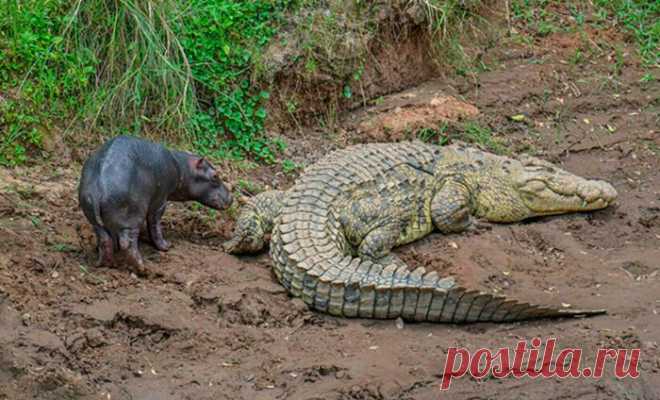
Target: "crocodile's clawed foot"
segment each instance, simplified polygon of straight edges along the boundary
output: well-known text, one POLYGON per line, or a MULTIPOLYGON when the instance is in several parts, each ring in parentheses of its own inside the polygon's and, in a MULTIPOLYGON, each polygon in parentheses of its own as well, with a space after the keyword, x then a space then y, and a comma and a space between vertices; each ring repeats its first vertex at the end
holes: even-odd
POLYGON ((489 231, 493 229, 494 224, 486 221, 481 220, 473 219, 470 224, 465 231, 473 233, 477 233, 481 231, 489 231))

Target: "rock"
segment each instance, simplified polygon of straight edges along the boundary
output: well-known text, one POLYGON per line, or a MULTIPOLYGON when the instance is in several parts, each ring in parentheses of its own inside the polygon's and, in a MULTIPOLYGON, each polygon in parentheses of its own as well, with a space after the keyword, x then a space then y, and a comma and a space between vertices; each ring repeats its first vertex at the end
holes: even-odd
POLYGON ((347 373, 347 372, 343 370, 340 370, 335 373, 335 378, 339 380, 342 379, 350 379, 350 377, 347 373))
POLYGON ((86 331, 85 335, 88 345, 93 348, 100 347, 107 344, 107 342, 101 330, 97 328, 93 328, 86 331))
POLYGON ((65 343, 66 347, 70 352, 75 353, 81 350, 85 347, 86 341, 85 335, 81 333, 76 333, 67 337, 65 343))

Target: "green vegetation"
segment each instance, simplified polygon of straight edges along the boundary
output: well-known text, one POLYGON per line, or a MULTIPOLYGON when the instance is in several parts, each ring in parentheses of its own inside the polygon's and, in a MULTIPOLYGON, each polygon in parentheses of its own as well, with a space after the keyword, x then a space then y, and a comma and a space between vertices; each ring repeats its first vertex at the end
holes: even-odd
POLYGON ((452 140, 458 140, 478 145, 497 154, 508 154, 510 153, 501 140, 495 137, 493 131, 489 127, 481 125, 478 121, 471 120, 461 123, 441 123, 436 128, 432 127, 428 127, 420 129, 415 132, 415 137, 423 142, 441 145, 446 145, 452 140))
POLYGON ((448 138, 447 134, 448 126, 445 122, 444 124, 439 124, 438 128, 423 128, 419 130, 416 134, 417 139, 424 142, 433 144, 444 145, 448 143, 448 138))
POLYGON ((639 47, 639 51, 643 62, 648 66, 658 66, 660 63, 660 3, 656 0, 595 0, 595 5, 614 14, 619 23, 632 33, 639 47))
MULTIPOLYGON (((335 97, 323 102, 316 116, 331 131, 335 116, 341 111, 340 102, 354 102, 364 95, 363 77, 376 69, 372 49, 388 45, 383 37, 402 38, 410 32, 392 21, 407 18, 427 27, 437 60, 462 75, 473 74, 489 69, 478 55, 469 56, 461 44, 464 34, 479 33, 481 0, 417 0, 383 3, 367 0, 143 0, 104 1, 100 0, 0 0, 0 165, 15 166, 53 151, 48 144, 61 142, 91 146, 104 137, 120 133, 147 136, 180 144, 210 157, 276 163, 288 174, 299 168, 293 161, 280 159, 286 143, 269 137, 264 131, 272 89, 270 85, 278 62, 267 51, 273 43, 296 70, 291 73, 309 82, 336 87, 335 97)), ((559 5, 567 8, 578 29, 588 24, 601 27, 622 26, 634 36, 646 67, 659 65, 660 3, 652 0, 577 1, 567 4, 553 0, 511 0, 510 5, 511 21, 534 31, 534 36, 545 36, 568 28, 555 8, 559 5)), ((294 90, 275 101, 284 105, 284 112, 299 128, 303 121, 299 116, 308 103, 294 90)), ((586 45, 575 52, 569 61, 577 65, 589 59, 592 50, 586 45)), ((447 137, 441 129, 418 133, 422 140, 436 141, 447 137)), ((619 74, 624 65, 621 49, 617 49, 613 74, 619 74)), ((465 130, 465 134, 482 141, 484 134, 475 128, 465 130)), ((651 82, 653 75, 648 73, 642 82, 651 82)))
MULTIPOLYGON (((610 26, 621 26, 633 36, 638 46, 641 59, 647 67, 658 66, 660 62, 660 2, 653 0, 596 0, 592 3, 583 0, 565 3, 575 24, 573 26, 562 23, 562 15, 556 12, 556 6, 563 3, 556 0, 513 0, 511 4, 512 21, 521 21, 537 36, 542 37, 554 32, 583 28, 588 19, 593 27, 600 29, 605 29, 610 26), (591 18, 587 18, 588 13, 592 14, 591 18)), ((576 55, 570 62, 580 61, 582 55, 576 55)))
POLYGON ((477 144, 497 154, 509 154, 510 152, 501 141, 494 137, 493 131, 488 127, 483 126, 474 121, 468 121, 460 127, 459 131, 461 132, 459 138, 468 142, 477 144))
POLYGON ((0 97, 0 165, 14 165, 26 162, 29 150, 39 150, 45 137, 55 126, 69 128, 71 119, 104 133, 150 134, 179 141, 183 136, 197 151, 207 155, 239 159, 249 156, 268 162, 275 161, 275 153, 284 146, 269 140, 262 134, 266 111, 263 105, 269 94, 251 83, 250 78, 259 54, 275 33, 278 22, 293 2, 289 0, 262 0, 245 2, 237 0, 147 1, 124 0, 117 2, 94 0, 69 2, 64 0, 3 0, 0 9, 0 97))

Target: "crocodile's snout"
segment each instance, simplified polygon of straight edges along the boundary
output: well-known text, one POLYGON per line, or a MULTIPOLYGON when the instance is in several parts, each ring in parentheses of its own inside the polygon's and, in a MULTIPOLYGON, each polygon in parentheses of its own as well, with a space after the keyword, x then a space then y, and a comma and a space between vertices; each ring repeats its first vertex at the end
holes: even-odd
POLYGON ((513 176, 517 183, 517 189, 521 199, 530 212, 531 216, 548 215, 570 212, 590 211, 604 208, 612 204, 617 199, 617 192, 612 185, 602 180, 594 179, 586 179, 555 167, 549 167, 545 165, 538 165, 539 161, 534 165, 524 165, 519 173, 514 172, 513 176))
POLYGON ((614 187, 610 184, 604 181, 598 180, 589 180, 585 184, 581 185, 578 191, 578 195, 587 203, 592 203, 601 207, 605 207, 613 203, 617 198, 618 194, 614 187))

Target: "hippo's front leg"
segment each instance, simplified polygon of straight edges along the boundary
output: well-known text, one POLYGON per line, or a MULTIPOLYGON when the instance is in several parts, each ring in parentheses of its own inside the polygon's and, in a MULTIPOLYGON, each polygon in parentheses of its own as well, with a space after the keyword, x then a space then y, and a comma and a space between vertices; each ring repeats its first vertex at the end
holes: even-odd
POLYGON ((154 210, 149 210, 147 217, 147 225, 149 234, 152 242, 157 249, 161 251, 167 251, 171 246, 169 242, 164 239, 162 230, 161 219, 165 211, 167 202, 163 202, 163 204, 159 207, 154 210))

